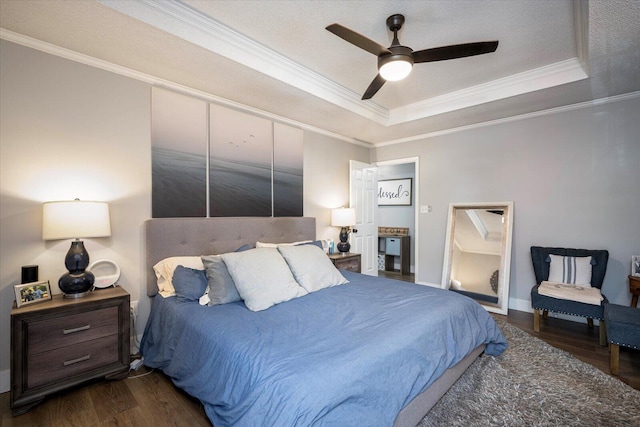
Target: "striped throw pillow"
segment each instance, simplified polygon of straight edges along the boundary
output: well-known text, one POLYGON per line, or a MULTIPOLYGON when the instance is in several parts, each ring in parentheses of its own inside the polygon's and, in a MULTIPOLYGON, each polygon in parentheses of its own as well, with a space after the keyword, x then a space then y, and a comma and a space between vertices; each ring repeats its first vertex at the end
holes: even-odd
POLYGON ((548 282, 572 284, 591 287, 592 265, 592 256, 582 257, 563 256, 555 255, 549 255, 550 265, 548 282))

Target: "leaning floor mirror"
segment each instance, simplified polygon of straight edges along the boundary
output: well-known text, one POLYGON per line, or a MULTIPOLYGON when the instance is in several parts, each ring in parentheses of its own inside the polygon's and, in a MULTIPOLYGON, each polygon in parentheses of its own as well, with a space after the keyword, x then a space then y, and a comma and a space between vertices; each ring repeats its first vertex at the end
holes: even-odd
POLYGON ((508 311, 509 283, 513 216, 513 202, 498 202, 494 203, 450 203, 445 248, 442 282, 441 287, 471 297, 485 307, 487 311, 506 315, 508 311))

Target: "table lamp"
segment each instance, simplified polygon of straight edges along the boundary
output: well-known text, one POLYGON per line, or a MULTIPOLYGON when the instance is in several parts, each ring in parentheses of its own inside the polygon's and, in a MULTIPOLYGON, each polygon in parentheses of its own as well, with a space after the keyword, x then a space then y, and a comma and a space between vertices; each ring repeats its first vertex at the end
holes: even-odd
POLYGON ((58 285, 65 298, 78 298, 88 295, 92 288, 95 278, 91 272, 85 271, 89 264, 89 255, 85 248, 81 238, 106 237, 111 235, 109 208, 107 202, 83 201, 76 199, 72 201, 62 201, 44 202, 43 207, 43 240, 57 240, 75 238, 65 258, 65 265, 68 271, 58 280, 58 285))
POLYGON ((350 227, 356 224, 356 220, 355 209, 351 208, 339 208, 337 209, 333 209, 331 213, 331 225, 342 227, 339 235, 340 243, 337 244, 337 249, 343 253, 349 252, 350 248, 350 244, 348 241, 348 235, 350 231, 350 227))

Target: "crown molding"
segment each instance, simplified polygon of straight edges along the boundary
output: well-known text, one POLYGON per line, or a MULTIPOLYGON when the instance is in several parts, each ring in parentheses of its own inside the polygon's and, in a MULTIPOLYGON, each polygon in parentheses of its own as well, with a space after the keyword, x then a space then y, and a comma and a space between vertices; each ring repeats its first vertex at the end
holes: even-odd
POLYGON ((577 57, 486 83, 390 110, 372 102, 362 102, 358 94, 295 62, 177 0, 163 1, 142 0, 134 2, 125 2, 118 0, 97 0, 102 4, 215 53, 225 57, 382 125, 391 126, 425 118, 448 112, 576 81, 587 78, 588 4, 583 0, 574 0, 574 23, 576 30, 577 57))
MULTIPOLYGON (((475 105, 469 98, 476 98, 476 102, 480 103, 482 96, 492 90, 500 91, 504 94, 514 92, 518 86, 536 85, 536 80, 552 77, 559 85, 563 77, 579 79, 581 75, 587 76, 588 52, 588 2, 584 0, 574 0, 577 51, 578 57, 502 79, 410 105, 389 110, 375 104, 360 101, 358 95, 310 71, 299 79, 314 82, 314 75, 330 83, 326 88, 326 93, 332 93, 332 99, 347 96, 355 97, 357 101, 351 100, 351 104, 369 104, 369 113, 361 114, 351 108, 343 107, 366 117, 374 116, 373 121, 387 126, 434 115, 436 111, 446 109, 449 102, 468 106, 475 105)), ((364 147, 380 147, 430 138, 463 131, 598 105, 640 96, 640 91, 556 108, 548 109, 506 118, 376 143, 371 143, 331 132, 324 129, 293 120, 166 80, 82 54, 4 29, 0 27, 0 38, 12 42, 57 56, 208 101, 238 109, 305 130, 364 147)), ((184 18, 184 10, 188 9, 187 5, 174 1, 155 2, 144 0, 133 2, 122 2, 115 0, 97 0, 110 7, 118 6, 135 8, 137 4, 153 8, 142 10, 154 11, 156 6, 165 6, 164 17, 171 23, 172 12, 184 18)), ((210 18, 189 9, 192 17, 194 12, 198 19, 205 21, 205 29, 211 21, 226 31, 231 44, 237 35, 246 40, 251 46, 266 49, 238 33, 223 26, 210 18)), ((297 64, 271 50, 261 51, 260 57, 272 53, 284 58, 283 66, 297 64)), ((183 26, 186 21, 182 21, 179 26, 183 26)), ((451 111, 458 108, 452 108, 445 111, 451 111)), ((123 13, 129 14, 117 8, 123 13)))
POLYGON ((217 104, 230 107, 304 130, 357 145, 370 148, 372 144, 355 138, 349 137, 265 111, 201 91, 144 73, 86 55, 23 35, 5 29, 0 27, 0 39, 11 42, 69 60, 140 81, 217 104))
POLYGON ((178 1, 157 1, 143 0, 132 2, 117 0, 97 0, 102 4, 161 30, 276 79, 378 123, 385 124, 388 118, 388 111, 377 104, 370 102, 362 102, 358 94, 307 68, 215 20, 178 1))
POLYGON ((636 98, 640 96, 640 91, 637 91, 624 94, 592 100, 560 107, 552 108, 500 119, 483 122, 475 124, 426 133, 409 137, 392 140, 372 144, 376 147, 380 147, 405 143, 427 139, 455 133, 465 131, 528 119, 582 109, 636 98))
POLYGON ((490 82, 404 106, 390 110, 390 116, 387 122, 388 126, 399 124, 469 107, 543 89, 584 79, 588 77, 580 61, 576 57, 567 60, 528 71, 490 82))
POLYGON ((0 39, 4 40, 83 64, 181 93, 199 98, 214 103, 231 107, 305 130, 339 140, 368 148, 379 147, 404 143, 446 135, 454 133, 532 118, 601 105, 640 97, 640 91, 602 98, 565 106, 542 110, 515 116, 464 126, 416 135, 409 137, 386 141, 378 143, 372 143, 339 134, 255 108, 166 80, 70 50, 4 29, 0 27, 0 39))

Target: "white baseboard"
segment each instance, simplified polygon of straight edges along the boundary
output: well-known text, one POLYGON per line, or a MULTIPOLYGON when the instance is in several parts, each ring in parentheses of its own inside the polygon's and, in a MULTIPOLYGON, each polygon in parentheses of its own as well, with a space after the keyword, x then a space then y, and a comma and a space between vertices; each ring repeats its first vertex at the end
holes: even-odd
POLYGON ((533 309, 531 307, 531 301, 529 300, 524 300, 520 299, 510 298, 509 301, 509 309, 526 312, 533 312, 533 309))
POLYGON ((10 392, 10 370, 6 369, 8 370, 4 370, 0 371, 0 393, 10 392))

